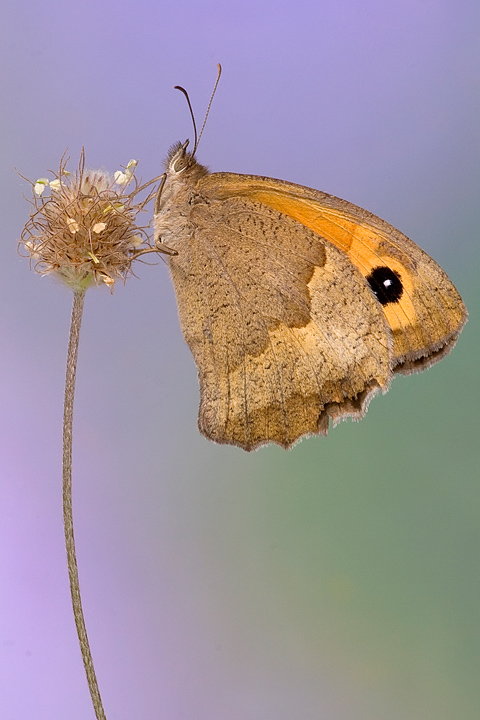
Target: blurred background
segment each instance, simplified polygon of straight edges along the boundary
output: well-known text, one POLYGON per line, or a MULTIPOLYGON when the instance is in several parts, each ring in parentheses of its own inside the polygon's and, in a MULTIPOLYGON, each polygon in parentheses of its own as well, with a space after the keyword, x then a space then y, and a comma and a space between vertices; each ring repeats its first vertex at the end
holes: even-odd
POLYGON ((72 170, 84 145, 89 165, 114 171, 135 157, 144 181, 160 173, 169 145, 193 135, 185 99, 172 86, 187 87, 200 125, 220 62, 224 71, 197 157, 210 168, 278 177, 330 192, 371 210, 408 234, 441 264, 463 295, 471 317, 452 355, 423 374, 395 380, 387 397, 376 397, 362 423, 345 422, 324 438, 305 440, 288 453, 274 446, 251 454, 209 443, 196 430, 198 391, 195 366, 180 331, 173 290, 164 264, 139 266, 126 286, 88 291, 80 348, 74 444, 74 517, 84 611, 108 720, 139 718, 250 720, 479 720, 480 619, 478 381, 479 331, 480 6, 477 0, 311 0, 307 1, 79 0, 74 3, 5 0, 1 28, 1 238, 5 263, 0 286, 0 716, 8 720, 84 720, 93 716, 72 617, 63 544, 61 500, 61 433, 64 369, 71 301, 70 292, 51 279, 36 276, 16 251, 16 241, 27 218, 29 186, 14 170, 33 180, 46 175, 68 147, 72 170))

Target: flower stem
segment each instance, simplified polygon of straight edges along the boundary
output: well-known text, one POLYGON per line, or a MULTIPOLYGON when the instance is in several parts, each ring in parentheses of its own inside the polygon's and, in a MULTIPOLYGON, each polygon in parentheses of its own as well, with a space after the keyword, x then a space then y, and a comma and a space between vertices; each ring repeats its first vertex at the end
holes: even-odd
POLYGON ((65 539, 72 605, 76 627, 88 684, 97 720, 106 720, 95 672, 83 614, 75 548, 72 507, 72 432, 74 397, 79 337, 84 304, 85 290, 78 290, 74 292, 67 360, 64 405, 63 436, 63 510, 65 539))

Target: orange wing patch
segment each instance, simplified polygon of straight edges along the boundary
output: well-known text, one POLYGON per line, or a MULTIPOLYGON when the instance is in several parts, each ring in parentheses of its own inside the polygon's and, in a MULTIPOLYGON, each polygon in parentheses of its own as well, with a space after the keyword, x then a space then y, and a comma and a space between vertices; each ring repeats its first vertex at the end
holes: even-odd
POLYGON ((382 303, 382 308, 393 335, 393 366, 405 363, 408 368, 411 362, 421 359, 447 344, 453 335, 457 335, 464 321, 463 308, 460 297, 446 275, 431 258, 407 238, 397 231, 395 237, 365 222, 356 220, 352 214, 326 206, 311 199, 271 189, 260 189, 257 185, 245 193, 250 197, 275 208, 299 221, 342 250, 368 281, 377 268, 387 268, 400 278, 402 292, 398 299, 382 303))

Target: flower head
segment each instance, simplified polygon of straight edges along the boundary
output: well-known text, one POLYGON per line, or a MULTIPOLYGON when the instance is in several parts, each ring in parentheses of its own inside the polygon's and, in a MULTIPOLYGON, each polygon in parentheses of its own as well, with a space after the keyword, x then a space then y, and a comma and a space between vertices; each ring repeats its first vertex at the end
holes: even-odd
POLYGON ((82 290, 93 284, 105 284, 112 289, 118 279, 126 279, 131 272, 132 261, 139 255, 152 249, 145 228, 137 225, 137 216, 154 194, 150 192, 142 202, 136 196, 154 181, 140 187, 135 176, 137 161, 131 160, 126 167, 112 175, 101 170, 86 170, 83 150, 78 168, 74 175, 65 170, 68 159, 62 158, 59 169, 52 179, 40 178, 32 185, 33 195, 31 215, 21 235, 20 246, 34 262, 35 269, 42 274, 53 273, 75 290, 82 290), (127 195, 126 186, 133 181, 135 186, 127 195))

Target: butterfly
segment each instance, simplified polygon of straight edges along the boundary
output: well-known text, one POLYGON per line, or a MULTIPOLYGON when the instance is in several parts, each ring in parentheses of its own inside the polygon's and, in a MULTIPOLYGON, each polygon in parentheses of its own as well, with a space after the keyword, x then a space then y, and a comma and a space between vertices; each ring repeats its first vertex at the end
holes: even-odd
POLYGON ((156 248, 165 252, 176 294, 181 328, 197 365, 200 388, 199 429, 209 439, 251 450, 272 441, 287 449, 304 436, 327 433, 330 420, 335 424, 348 417, 362 419, 372 397, 379 391, 386 392, 394 375, 419 371, 442 359, 454 346, 468 314, 461 298, 444 271, 409 238, 378 217, 350 203, 320 191, 276 179, 224 172, 211 173, 187 150, 189 141, 171 148, 155 202, 154 221, 156 248))

